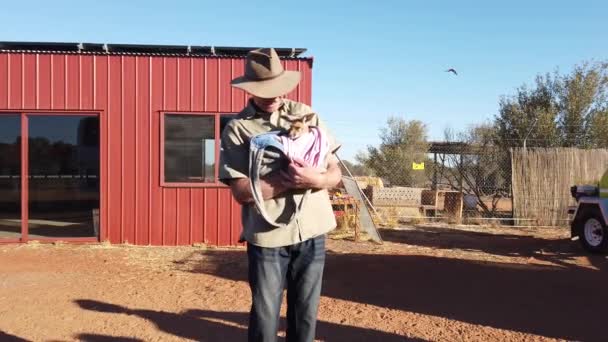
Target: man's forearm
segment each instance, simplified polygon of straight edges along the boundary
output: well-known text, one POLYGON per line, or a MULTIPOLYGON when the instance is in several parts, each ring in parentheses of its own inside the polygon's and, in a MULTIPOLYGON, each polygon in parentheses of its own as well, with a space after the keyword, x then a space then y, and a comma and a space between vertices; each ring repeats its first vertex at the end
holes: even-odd
POLYGON ((326 189, 330 189, 333 188, 338 185, 341 180, 342 174, 341 170, 337 162, 331 162, 328 167, 327 171, 324 174, 324 180, 322 186, 322 188, 326 189))
MULTIPOLYGON (((280 173, 274 173, 266 177, 260 179, 260 183, 263 199, 268 200, 276 197, 290 188, 305 188, 330 189, 336 186, 341 181, 342 173, 337 161, 332 161, 329 164, 326 172, 316 174, 316 180, 308 181, 309 186, 302 185, 294 186, 283 178, 280 173)), ((240 178, 232 180, 230 184, 233 196, 241 204, 252 203, 254 200, 251 191, 250 178, 240 178)))
MULTIPOLYGON (((254 202, 253 196, 251 192, 250 178, 240 178, 238 179, 234 179, 230 184, 233 196, 241 204, 246 204, 254 202)), ((279 174, 274 174, 260 179, 260 184, 262 192, 262 196, 264 200, 272 199, 286 190, 281 184, 279 174)))

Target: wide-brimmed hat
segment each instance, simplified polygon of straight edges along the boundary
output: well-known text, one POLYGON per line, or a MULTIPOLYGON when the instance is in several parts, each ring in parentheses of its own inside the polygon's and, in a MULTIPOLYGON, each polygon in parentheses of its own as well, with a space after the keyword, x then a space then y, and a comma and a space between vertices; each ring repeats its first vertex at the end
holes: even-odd
POLYGON ((292 71, 284 70, 278 55, 274 49, 270 48, 251 50, 247 55, 245 67, 245 74, 232 80, 230 85, 244 90, 252 95, 263 98, 272 98, 284 95, 293 90, 298 84, 300 80, 300 73, 296 71, 292 71))

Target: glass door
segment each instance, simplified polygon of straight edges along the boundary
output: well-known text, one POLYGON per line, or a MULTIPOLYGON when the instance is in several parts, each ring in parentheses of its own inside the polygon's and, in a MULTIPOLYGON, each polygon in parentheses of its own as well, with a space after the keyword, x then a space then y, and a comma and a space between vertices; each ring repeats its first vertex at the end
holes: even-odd
POLYGON ((20 240, 22 236, 21 180, 21 116, 18 114, 4 114, 0 113, 0 241, 13 240, 20 240))
POLYGON ((28 128, 28 232, 28 239, 96 238, 99 236, 100 171, 99 117, 95 115, 27 114, 28 128))

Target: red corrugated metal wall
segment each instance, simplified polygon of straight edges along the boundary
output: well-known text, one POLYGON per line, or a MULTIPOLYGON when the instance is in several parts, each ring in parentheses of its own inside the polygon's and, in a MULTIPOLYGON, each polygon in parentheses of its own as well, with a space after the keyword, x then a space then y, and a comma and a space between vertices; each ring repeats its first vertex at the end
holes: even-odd
MULTIPOLYGON (((20 112, 47 110, 55 112, 66 111, 88 111, 100 113, 101 133, 101 240, 108 240, 112 243, 130 243, 140 245, 189 245, 195 243, 204 243, 216 245, 236 245, 241 230, 240 208, 226 187, 186 188, 160 187, 160 120, 162 111, 183 111, 215 113, 236 113, 247 103, 245 93, 230 86, 230 80, 244 72, 243 58, 189 57, 23 53, 0 53, 0 110, 20 112)), ((311 104, 311 59, 284 60, 285 68, 302 72, 302 82, 287 98, 311 104)))

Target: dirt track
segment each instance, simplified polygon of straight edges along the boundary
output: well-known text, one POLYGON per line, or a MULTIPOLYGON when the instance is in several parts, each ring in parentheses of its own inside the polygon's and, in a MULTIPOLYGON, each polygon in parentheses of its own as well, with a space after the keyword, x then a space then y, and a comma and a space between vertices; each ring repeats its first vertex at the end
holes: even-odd
MULTIPOLYGON (((565 230, 514 231, 510 229, 421 227, 414 229, 381 231, 386 242, 383 246, 345 241, 328 241, 328 254, 317 336, 321 341, 531 341, 573 340, 590 341, 606 340, 605 312, 608 301, 608 261, 602 256, 591 257, 582 252, 576 242, 569 241, 565 230)), ((245 340, 249 293, 246 281, 246 260, 243 249, 164 248, 109 246, 36 245, 0 245, 0 340, 69 341, 169 341, 173 340, 234 341, 245 340)))

